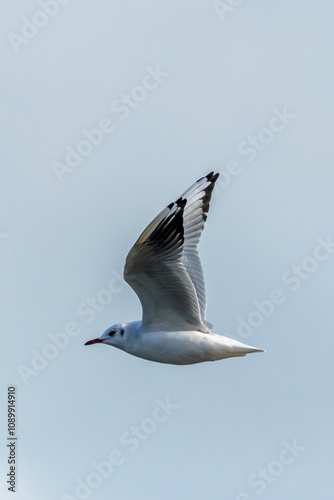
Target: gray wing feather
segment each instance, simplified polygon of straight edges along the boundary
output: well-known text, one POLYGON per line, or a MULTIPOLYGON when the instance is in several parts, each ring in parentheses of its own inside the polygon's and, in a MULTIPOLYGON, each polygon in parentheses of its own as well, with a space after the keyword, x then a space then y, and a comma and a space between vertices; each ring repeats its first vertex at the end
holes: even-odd
POLYGON ((212 325, 205 319, 206 309, 206 291, 204 277, 197 247, 206 222, 211 197, 214 186, 219 174, 210 173, 209 175, 200 179, 185 192, 181 197, 187 199, 187 204, 184 211, 184 250, 182 258, 187 271, 195 287, 199 305, 202 323, 212 329, 212 325))
POLYGON ((127 257, 124 272, 124 278, 137 294, 141 302, 143 310, 143 327, 154 330, 197 330, 206 332, 211 325, 205 320, 206 296, 203 273, 197 249, 198 243, 206 221, 212 191, 219 174, 211 174, 200 179, 192 186, 174 203, 165 208, 149 225, 143 232, 130 251, 127 257))

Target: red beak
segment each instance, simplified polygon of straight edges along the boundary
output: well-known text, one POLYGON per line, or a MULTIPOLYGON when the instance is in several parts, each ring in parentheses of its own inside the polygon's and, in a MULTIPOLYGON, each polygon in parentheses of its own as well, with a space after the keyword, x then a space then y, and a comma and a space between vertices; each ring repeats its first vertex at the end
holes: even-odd
POLYGON ((91 340, 85 343, 84 345, 91 345, 97 343, 101 343, 104 341, 98 338, 95 339, 91 340))

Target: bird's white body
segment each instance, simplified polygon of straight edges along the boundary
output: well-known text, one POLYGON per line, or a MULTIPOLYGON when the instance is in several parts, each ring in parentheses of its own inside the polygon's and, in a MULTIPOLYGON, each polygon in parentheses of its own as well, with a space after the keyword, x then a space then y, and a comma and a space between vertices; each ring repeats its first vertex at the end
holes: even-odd
POLYGON ((176 331, 145 331, 140 321, 128 323, 123 323, 112 327, 116 332, 110 339, 109 334, 110 328, 99 338, 106 344, 109 344, 137 357, 161 363, 180 365, 186 365, 209 361, 214 361, 230 357, 237 357, 244 356, 249 353, 262 351, 261 350, 244 344, 233 339, 210 332, 206 333, 192 330, 176 331), (121 330, 125 333, 120 335, 121 330))
POLYGON ((206 220, 213 188, 219 175, 212 172, 191 186, 183 195, 160 212, 139 237, 127 256, 124 272, 124 278, 137 294, 142 304, 143 314, 142 321, 117 324, 107 329, 101 337, 90 341, 85 344, 103 343, 116 347, 135 356, 156 362, 180 365, 184 365, 242 356, 262 350, 241 343, 237 341, 211 332, 212 325, 206 320, 206 296, 204 278, 197 248, 206 220))

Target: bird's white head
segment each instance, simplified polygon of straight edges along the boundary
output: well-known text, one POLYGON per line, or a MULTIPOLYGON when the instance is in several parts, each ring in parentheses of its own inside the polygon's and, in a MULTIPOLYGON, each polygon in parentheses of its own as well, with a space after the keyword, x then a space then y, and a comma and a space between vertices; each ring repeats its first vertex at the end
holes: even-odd
POLYGON ((126 324, 122 323, 113 325, 106 330, 99 338, 93 339, 85 343, 85 345, 90 345, 98 343, 102 343, 110 345, 121 349, 124 347, 126 340, 126 324))

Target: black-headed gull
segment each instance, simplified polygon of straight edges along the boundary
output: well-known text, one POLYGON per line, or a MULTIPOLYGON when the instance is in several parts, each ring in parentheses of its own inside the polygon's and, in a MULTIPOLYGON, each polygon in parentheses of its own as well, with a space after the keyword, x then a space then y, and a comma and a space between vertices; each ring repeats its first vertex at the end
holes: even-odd
POLYGON ((111 345, 138 357, 162 363, 182 365, 242 356, 250 353, 263 351, 240 342, 211 332, 212 325, 205 320, 206 302, 205 284, 197 247, 207 218, 212 191, 219 174, 212 172, 201 178, 173 203, 169 205, 148 225, 129 252, 124 269, 124 278, 139 297, 143 311, 142 321, 115 324, 106 330, 99 338, 88 341, 85 345, 100 343, 111 345))

